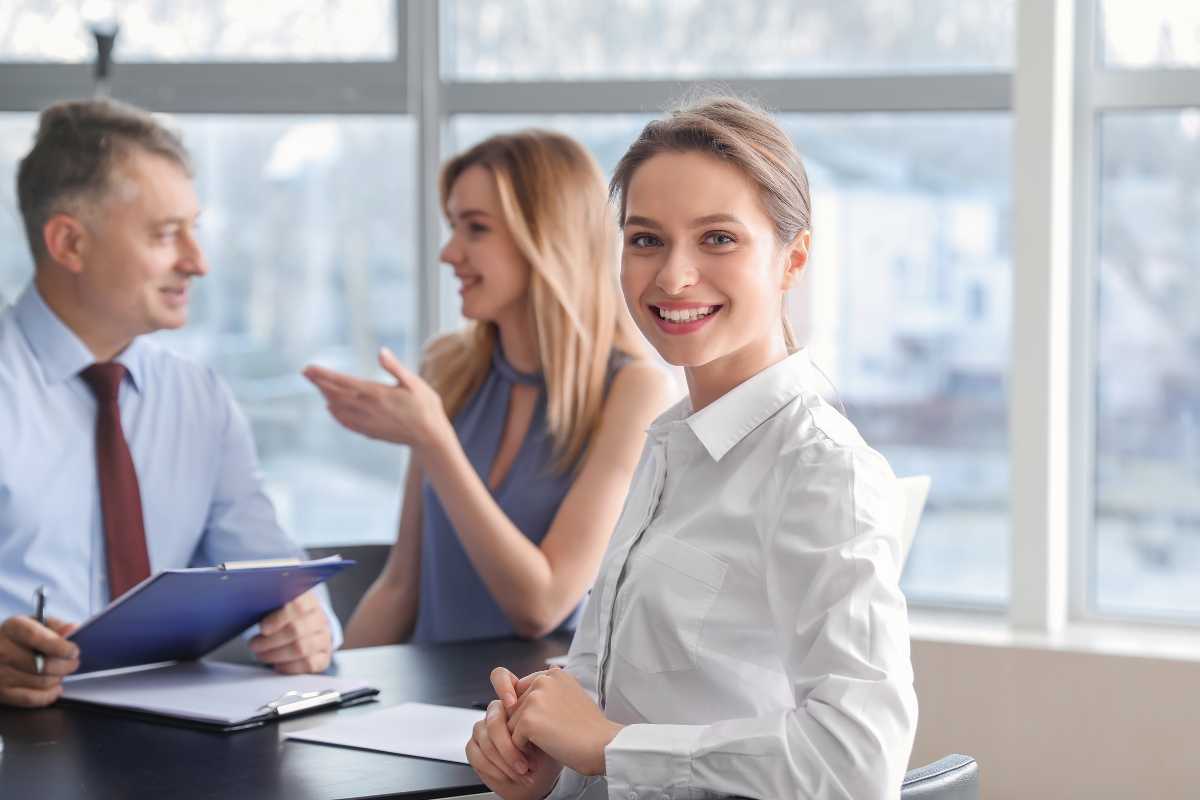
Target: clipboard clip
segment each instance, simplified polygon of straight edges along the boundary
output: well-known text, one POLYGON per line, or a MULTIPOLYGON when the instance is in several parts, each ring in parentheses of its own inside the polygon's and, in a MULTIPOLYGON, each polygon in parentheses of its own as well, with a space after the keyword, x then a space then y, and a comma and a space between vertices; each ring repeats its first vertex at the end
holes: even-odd
POLYGON ((341 693, 333 689, 328 690, 304 692, 293 690, 287 691, 274 700, 261 706, 259 712, 273 714, 280 717, 319 707, 341 704, 342 698, 341 693))
POLYGON ((281 558, 277 559, 264 559, 223 562, 218 565, 218 568, 223 571, 232 571, 242 569, 252 569, 287 566, 295 566, 301 564, 300 560, 296 558, 281 558))

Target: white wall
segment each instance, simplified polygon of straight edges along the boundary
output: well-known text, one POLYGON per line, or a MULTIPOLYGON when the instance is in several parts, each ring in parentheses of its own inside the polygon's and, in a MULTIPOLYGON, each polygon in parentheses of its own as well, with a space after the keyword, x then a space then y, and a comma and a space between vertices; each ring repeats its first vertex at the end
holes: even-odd
POLYGON ((913 640, 913 658, 921 716, 911 765, 925 764, 953 751, 973 756, 980 764, 984 800, 1143 798, 1163 799, 1200 797, 1200 750, 1197 724, 1200 719, 1200 663, 1185 660, 1016 646, 913 640))

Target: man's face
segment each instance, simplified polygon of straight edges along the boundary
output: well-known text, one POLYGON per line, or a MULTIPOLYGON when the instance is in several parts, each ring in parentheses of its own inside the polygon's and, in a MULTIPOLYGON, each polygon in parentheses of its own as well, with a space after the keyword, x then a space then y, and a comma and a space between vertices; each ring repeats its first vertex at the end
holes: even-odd
POLYGON ((207 274, 207 265, 195 236, 199 206, 192 180, 178 164, 164 157, 135 148, 115 163, 104 195, 87 207, 81 217, 87 231, 80 276, 81 301, 105 324, 131 337, 166 328, 177 328, 186 323, 191 279, 207 274))

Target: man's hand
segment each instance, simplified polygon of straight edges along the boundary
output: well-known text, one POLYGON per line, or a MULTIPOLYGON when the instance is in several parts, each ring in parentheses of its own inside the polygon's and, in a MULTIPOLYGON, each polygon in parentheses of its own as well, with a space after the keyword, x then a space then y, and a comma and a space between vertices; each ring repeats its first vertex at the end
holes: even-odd
POLYGON ((62 693, 62 677, 74 672, 79 667, 79 648, 65 638, 75 630, 78 626, 50 617, 43 626, 28 616, 13 616, 0 624, 0 704, 28 707, 42 707, 53 703, 62 693), (41 674, 37 670, 35 650, 45 656, 41 674))
POLYGON ((325 611, 319 602, 313 589, 265 617, 260 623, 260 634, 250 640, 249 646, 260 662, 272 665, 279 673, 294 674, 321 672, 329 666, 332 655, 332 634, 325 611))

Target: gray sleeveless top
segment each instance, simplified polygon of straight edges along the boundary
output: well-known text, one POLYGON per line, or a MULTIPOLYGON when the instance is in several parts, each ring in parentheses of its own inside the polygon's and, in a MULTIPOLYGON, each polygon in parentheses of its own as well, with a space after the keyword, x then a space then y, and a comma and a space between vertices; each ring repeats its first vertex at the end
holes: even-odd
MULTIPOLYGON (((485 482, 498 450, 509 406, 510 390, 514 384, 535 385, 539 391, 530 427, 507 474, 491 495, 516 527, 536 545, 542 541, 564 497, 573 484, 579 464, 573 464, 564 474, 554 471, 553 442, 546 424, 546 391, 541 374, 520 373, 507 362, 498 343, 493 350, 492 367, 481 386, 454 418, 453 426, 470 463, 485 482)), ((436 492, 427 478, 422 485, 422 529, 419 608, 413 642, 443 642, 516 635, 513 627, 473 567, 436 492)), ((631 359, 616 350, 609 360, 606 393, 617 371, 631 359)), ((558 630, 574 631, 580 607, 575 608, 558 630)))

